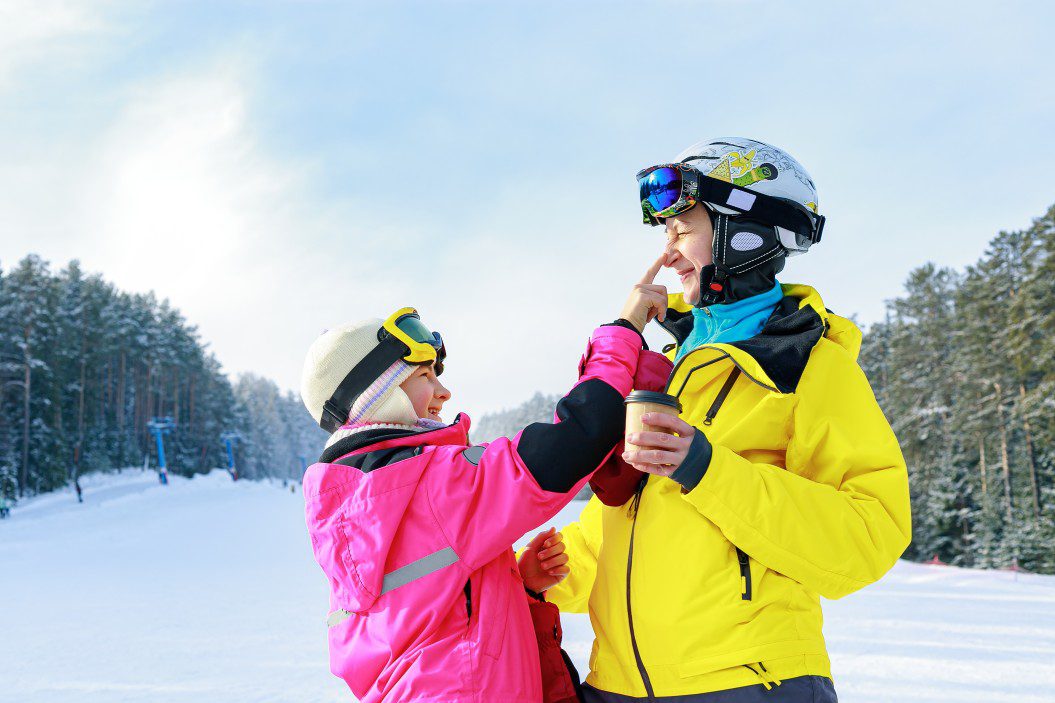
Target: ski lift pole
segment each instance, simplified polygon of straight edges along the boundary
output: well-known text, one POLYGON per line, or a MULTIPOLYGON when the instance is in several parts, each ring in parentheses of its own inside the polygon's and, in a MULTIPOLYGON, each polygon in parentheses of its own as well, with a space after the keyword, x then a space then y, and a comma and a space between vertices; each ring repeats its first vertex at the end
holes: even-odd
POLYGON ((221 440, 225 443, 228 465, 227 469, 229 473, 234 481, 238 481, 238 473, 235 464, 233 449, 233 445, 242 438, 239 433, 232 431, 225 431, 220 436, 221 440))
POLYGON ((171 417, 154 417, 148 424, 148 428, 154 436, 156 441, 157 447, 159 466, 159 482, 163 485, 167 485, 168 481, 166 460, 164 450, 163 436, 175 428, 175 423, 171 417))

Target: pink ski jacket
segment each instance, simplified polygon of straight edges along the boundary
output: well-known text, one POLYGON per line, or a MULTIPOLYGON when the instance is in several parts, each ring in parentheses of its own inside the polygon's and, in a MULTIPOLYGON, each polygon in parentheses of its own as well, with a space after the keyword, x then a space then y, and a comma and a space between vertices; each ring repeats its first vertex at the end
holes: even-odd
POLYGON ((361 703, 428 701, 453 703, 540 703, 542 696, 538 652, 525 593, 511 545, 564 507, 623 437, 623 398, 631 390, 643 339, 633 330, 610 324, 595 330, 580 365, 580 381, 557 405, 555 423, 533 423, 513 437, 473 446, 468 442, 469 419, 462 414, 449 426, 428 432, 378 429, 359 432, 334 443, 305 474, 306 519, 314 554, 330 583, 329 647, 331 671, 345 680, 361 703))

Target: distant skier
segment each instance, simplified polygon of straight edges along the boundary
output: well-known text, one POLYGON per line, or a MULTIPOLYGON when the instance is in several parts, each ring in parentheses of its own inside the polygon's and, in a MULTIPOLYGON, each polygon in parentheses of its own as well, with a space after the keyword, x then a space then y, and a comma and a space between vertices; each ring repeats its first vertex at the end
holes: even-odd
POLYGON ((0 519, 5 519, 9 516, 10 510, 10 501, 6 496, 0 495, 0 519))
MULTIPOLYGON (((551 518, 568 503, 623 437, 623 399, 632 387, 644 338, 625 318, 596 329, 579 366, 579 381, 557 406, 555 423, 534 423, 512 437, 474 446, 468 441, 469 418, 461 414, 449 425, 438 416, 451 394, 438 379, 446 353, 439 335, 428 330, 412 308, 401 309, 384 321, 377 319, 330 329, 313 343, 305 362, 301 395, 311 415, 331 436, 319 462, 309 467, 302 482, 313 551, 331 586, 329 627, 330 667, 363 703, 414 701, 542 703, 543 676, 529 602, 511 545, 520 535, 551 518)), ((520 372, 516 337, 492 340, 509 373, 520 372)), ((664 298, 640 295, 627 304, 635 310, 666 308, 664 298)), ((541 566, 560 577, 564 560, 547 558, 541 566)), ((562 675, 574 699, 569 671, 564 667, 562 675)), ((553 677, 552 661, 544 672, 553 677)))
POLYGON ((75 478, 75 489, 77 497, 79 503, 83 503, 82 490, 81 486, 79 484, 79 480, 75 478))

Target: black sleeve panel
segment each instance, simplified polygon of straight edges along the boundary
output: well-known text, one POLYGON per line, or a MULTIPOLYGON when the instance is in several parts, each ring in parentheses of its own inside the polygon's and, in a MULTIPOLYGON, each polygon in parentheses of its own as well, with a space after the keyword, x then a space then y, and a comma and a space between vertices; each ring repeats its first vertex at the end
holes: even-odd
POLYGON ((533 423, 523 430, 516 450, 541 488, 551 492, 567 492, 580 480, 596 469, 623 436, 625 421, 624 399, 617 390, 600 379, 594 378, 579 384, 557 404, 556 413, 559 421, 555 423, 533 423))

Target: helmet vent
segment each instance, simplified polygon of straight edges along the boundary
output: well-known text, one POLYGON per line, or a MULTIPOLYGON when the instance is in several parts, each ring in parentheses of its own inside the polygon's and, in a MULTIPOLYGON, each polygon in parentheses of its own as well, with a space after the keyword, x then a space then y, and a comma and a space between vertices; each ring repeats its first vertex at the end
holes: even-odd
POLYGON ((735 233, 730 242, 730 245, 734 250, 742 252, 750 251, 760 248, 764 243, 763 238, 757 234, 752 232, 742 232, 735 233))

